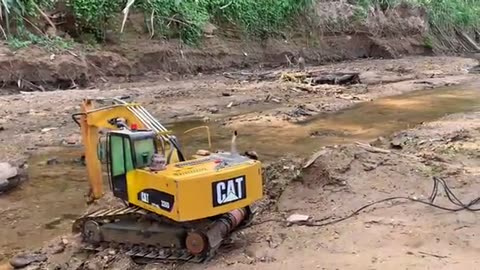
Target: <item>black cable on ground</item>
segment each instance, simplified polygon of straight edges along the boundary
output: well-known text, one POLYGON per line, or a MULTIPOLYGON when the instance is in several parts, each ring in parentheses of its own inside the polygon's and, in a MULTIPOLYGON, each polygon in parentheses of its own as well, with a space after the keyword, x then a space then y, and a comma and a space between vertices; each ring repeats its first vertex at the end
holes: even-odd
MULTIPOLYGON (((480 197, 474 199, 465 205, 450 189, 444 179, 437 177, 433 177, 433 187, 432 192, 427 201, 409 197, 401 196, 391 197, 380 200, 364 205, 347 216, 331 220, 333 217, 329 217, 318 220, 309 221, 296 224, 296 225, 300 225, 312 227, 321 227, 335 224, 347 220, 356 216, 366 209, 376 205, 390 201, 408 201, 427 205, 439 209, 452 212, 456 212, 465 210, 473 212, 480 211, 480 208, 472 208, 472 206, 480 203, 480 197), (459 208, 451 208, 438 205, 434 203, 434 202, 439 192, 438 186, 442 186, 447 197, 450 202, 459 208)), ((271 219, 252 224, 252 226, 268 222, 274 221, 276 222, 281 220, 271 219)))

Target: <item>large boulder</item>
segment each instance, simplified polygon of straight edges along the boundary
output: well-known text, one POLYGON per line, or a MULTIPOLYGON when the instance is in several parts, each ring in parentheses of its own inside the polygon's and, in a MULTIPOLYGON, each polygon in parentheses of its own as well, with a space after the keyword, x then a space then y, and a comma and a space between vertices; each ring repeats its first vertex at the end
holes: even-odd
POLYGON ((0 194, 4 192, 8 191, 17 186, 25 179, 26 174, 25 167, 19 167, 15 166, 10 163, 6 162, 0 162, 0 194))
POLYGON ((5 162, 1 162, 0 165, 0 181, 3 180, 7 180, 14 177, 18 175, 18 169, 10 164, 10 163, 5 162))

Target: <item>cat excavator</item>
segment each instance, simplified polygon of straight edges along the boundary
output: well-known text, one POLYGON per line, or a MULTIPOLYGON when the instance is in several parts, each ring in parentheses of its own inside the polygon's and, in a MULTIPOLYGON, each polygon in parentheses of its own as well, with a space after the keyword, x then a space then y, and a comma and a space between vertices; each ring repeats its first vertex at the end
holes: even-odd
POLYGON ((83 247, 90 250, 100 251, 110 247, 135 258, 198 262, 202 262, 213 257, 221 244, 236 230, 249 223, 253 217, 252 204, 263 196, 263 189, 261 164, 257 159, 237 153, 235 146, 236 131, 232 138, 232 151, 226 152, 198 151, 190 160, 186 158, 176 137, 168 130, 143 107, 135 103, 130 103, 121 98, 83 99, 80 112, 72 115, 73 120, 80 126, 85 160, 90 188, 90 201, 96 201, 104 196, 104 187, 103 171, 106 171, 108 185, 114 197, 123 202, 121 206, 110 206, 87 213, 74 221, 72 231, 81 235, 83 247), (96 108, 97 103, 103 105, 96 108))

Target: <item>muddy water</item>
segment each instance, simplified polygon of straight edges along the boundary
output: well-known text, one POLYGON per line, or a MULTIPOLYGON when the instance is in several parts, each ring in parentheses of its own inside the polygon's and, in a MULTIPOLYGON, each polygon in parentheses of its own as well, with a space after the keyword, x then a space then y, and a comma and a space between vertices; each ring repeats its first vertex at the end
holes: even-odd
MULTIPOLYGON (((255 150, 265 162, 290 154, 299 155, 308 155, 320 146, 368 140, 381 136, 385 136, 397 131, 415 126, 423 122, 431 121, 447 114, 476 110, 480 110, 480 90, 452 88, 444 88, 398 96, 361 104, 334 114, 315 117, 306 122, 295 125, 290 124, 280 127, 270 127, 259 125, 252 125, 238 130, 239 135, 237 148, 241 151, 255 150)), ((0 228, 0 253, 7 257, 20 249, 39 246, 45 241, 55 236, 69 232, 72 219, 84 211, 86 207, 84 197, 87 186, 84 167, 76 160, 82 152, 79 148, 70 148, 35 157, 30 160, 30 181, 6 196, 0 197, 1 211, 0 228), (45 163, 53 157, 57 158, 49 165, 45 163)), ((184 135, 183 132, 191 128, 206 123, 194 122, 185 122, 171 125, 183 145, 187 155, 192 155, 197 148, 207 149, 208 145, 204 131, 198 131, 184 135)), ((231 131, 225 128, 219 123, 208 123, 212 135, 213 149, 230 150, 231 131)))
POLYGON ((4 255, 4 259, 21 249, 36 247, 62 233, 69 232, 71 225, 71 220, 83 212, 86 206, 83 197, 86 186, 85 168, 81 166, 78 159, 82 153, 80 148, 55 149, 39 156, 35 156, 29 160, 29 181, 25 183, 6 195, 0 197, 0 255, 4 255))
MULTIPOLYGON (((245 126, 239 131, 237 143, 239 151, 254 150, 259 154, 262 160, 269 161, 291 154, 296 155, 306 155, 310 154, 321 146, 369 140, 382 136, 386 136, 395 132, 413 127, 419 124, 437 119, 445 115, 460 112, 466 112, 480 109, 480 89, 443 88, 434 90, 427 90, 389 98, 384 98, 370 102, 362 103, 334 114, 318 116, 307 121, 296 125, 286 124, 282 126, 255 125, 245 126)), ((196 126, 206 124, 198 122, 186 122, 170 126, 178 135, 183 143, 185 150, 189 155, 199 148, 209 148, 204 130, 182 135, 184 131, 196 126)), ((229 150, 232 131, 223 127, 219 124, 214 123, 209 125, 212 134, 213 150, 220 149, 229 150)))

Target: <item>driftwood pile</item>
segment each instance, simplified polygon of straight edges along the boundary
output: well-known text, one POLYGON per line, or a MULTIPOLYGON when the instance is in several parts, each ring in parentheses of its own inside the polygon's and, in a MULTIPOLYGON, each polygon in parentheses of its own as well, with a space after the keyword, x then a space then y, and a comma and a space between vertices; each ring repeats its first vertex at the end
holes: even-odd
POLYGON ((359 73, 334 72, 316 71, 309 71, 307 72, 272 72, 254 73, 246 72, 228 73, 224 73, 225 77, 238 80, 249 81, 274 81, 279 79, 285 82, 292 82, 311 85, 312 86, 325 84, 334 85, 346 85, 359 84, 361 83, 359 73))

